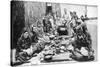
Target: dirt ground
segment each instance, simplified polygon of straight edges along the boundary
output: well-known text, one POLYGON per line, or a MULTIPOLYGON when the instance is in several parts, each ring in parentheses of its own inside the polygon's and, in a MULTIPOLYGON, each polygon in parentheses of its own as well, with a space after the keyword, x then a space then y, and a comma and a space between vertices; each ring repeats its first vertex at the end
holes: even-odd
MULTIPOLYGON (((86 22, 88 30, 90 33, 92 40, 92 47, 94 51, 95 59, 96 62, 97 58, 97 20, 90 20, 86 21, 86 22)), ((68 53, 64 53, 64 54, 59 55, 54 58, 56 59, 57 58, 61 58, 61 59, 68 56, 68 53)), ((25 67, 32 65, 30 63, 26 63, 17 67, 24 67, 27 66, 25 67)), ((61 62, 59 63, 68 63, 77 62, 75 61, 63 61, 61 62)), ((42 64, 56 64, 60 62, 51 62, 49 63, 39 63, 42 64)), ((38 65, 37 63, 36 65, 38 65)), ((33 61, 34 61, 34 60, 33 59, 33 61)), ((34 65, 34 64, 33 63, 33 65, 34 65)))
POLYGON ((90 21, 86 21, 87 26, 88 30, 90 33, 92 40, 92 46, 94 50, 95 58, 95 62, 97 59, 97 46, 98 48, 97 44, 97 40, 98 42, 97 37, 97 28, 98 30, 97 23, 98 23, 97 20, 88 20, 90 21))

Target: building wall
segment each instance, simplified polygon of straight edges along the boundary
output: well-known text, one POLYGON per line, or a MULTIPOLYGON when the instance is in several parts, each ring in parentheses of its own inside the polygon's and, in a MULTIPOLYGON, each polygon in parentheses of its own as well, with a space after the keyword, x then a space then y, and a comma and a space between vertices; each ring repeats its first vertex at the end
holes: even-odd
POLYGON ((63 17, 65 7, 69 13, 71 10, 71 12, 76 11, 79 18, 81 15, 85 15, 85 6, 77 5, 68 4, 64 3, 62 3, 60 4, 61 10, 61 14, 63 17))
POLYGON ((25 20, 24 15, 24 5, 23 1, 11 1, 11 40, 12 38, 11 42, 12 40, 11 45, 12 43, 11 48, 16 48, 16 46, 18 39, 21 35, 22 29, 23 29, 25 25, 24 24, 25 20))
POLYGON ((24 3, 25 9, 25 17, 26 27, 28 24, 28 22, 30 26, 32 23, 37 24, 35 23, 37 19, 41 19, 45 14, 45 8, 46 10, 45 5, 45 3, 41 2, 37 2, 27 1, 24 3))
POLYGON ((90 17, 98 17, 98 7, 96 6, 87 6, 87 16, 90 17))
POLYGON ((53 13, 56 13, 57 11, 57 14, 60 18, 61 16, 61 12, 60 3, 52 3, 53 13))
POLYGON ((85 16, 83 15, 87 14, 87 17, 97 17, 98 15, 98 10, 97 6, 93 5, 79 5, 75 4, 77 5, 73 4, 69 4, 63 3, 65 4, 61 3, 60 5, 61 9, 61 15, 65 14, 64 13, 64 8, 66 8, 68 12, 73 11, 71 12, 76 11, 79 18, 81 15, 85 16), (86 8, 86 6, 87 6, 87 7, 86 8))

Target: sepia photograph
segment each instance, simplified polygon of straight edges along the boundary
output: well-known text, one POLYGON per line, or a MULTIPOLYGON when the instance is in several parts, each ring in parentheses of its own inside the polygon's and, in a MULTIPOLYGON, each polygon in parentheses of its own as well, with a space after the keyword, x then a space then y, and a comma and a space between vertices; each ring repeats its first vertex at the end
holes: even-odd
POLYGON ((97 32, 98 26, 97 28, 98 18, 98 6, 96 5, 79 4, 63 3, 47 2, 31 1, 27 1, 14 0, 10 1, 10 14, 11 14, 10 18, 10 22, 11 28, 10 26, 11 31, 10 36, 11 34, 11 42, 10 47, 11 45, 10 51, 11 49, 10 58, 10 65, 15 67, 18 66, 18 67, 25 66, 43 65, 46 64, 58 64, 65 63, 63 64, 72 63, 76 62, 74 63, 90 62, 97 61, 98 58, 97 57, 98 47, 97 42, 97 32))

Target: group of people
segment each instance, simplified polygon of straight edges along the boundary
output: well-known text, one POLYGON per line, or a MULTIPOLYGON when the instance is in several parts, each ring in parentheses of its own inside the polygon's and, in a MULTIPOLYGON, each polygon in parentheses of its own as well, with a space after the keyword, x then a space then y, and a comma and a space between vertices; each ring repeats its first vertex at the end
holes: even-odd
POLYGON ((53 35, 55 36, 53 37, 61 36, 65 35, 69 37, 67 38, 74 38, 74 42, 73 40, 72 45, 75 48, 71 51, 73 55, 74 56, 70 56, 74 59, 78 58, 77 53, 78 53, 83 56, 85 56, 85 55, 81 53, 81 50, 84 48, 87 52, 88 50, 88 58, 90 58, 90 57, 93 53, 92 46, 92 42, 91 37, 88 31, 86 24, 83 20, 81 20, 83 19, 78 17, 76 12, 75 11, 73 12, 69 12, 69 14, 65 8, 63 17, 60 17, 55 14, 55 15, 51 13, 50 13, 43 17, 41 21, 39 20, 36 21, 37 25, 34 25, 34 23, 31 25, 30 26, 28 30, 26 27, 24 28, 21 36, 18 40, 17 45, 18 49, 17 47, 17 54, 16 58, 20 61, 24 61, 30 59, 30 57, 32 57, 36 54, 42 51, 45 47, 47 42, 50 42, 50 36, 53 35), (27 55, 27 59, 26 57, 27 55))

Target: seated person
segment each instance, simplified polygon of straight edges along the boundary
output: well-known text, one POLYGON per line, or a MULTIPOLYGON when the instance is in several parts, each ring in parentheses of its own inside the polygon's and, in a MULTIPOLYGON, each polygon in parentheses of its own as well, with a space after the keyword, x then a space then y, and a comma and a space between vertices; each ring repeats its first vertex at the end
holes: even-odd
POLYGON ((31 42, 28 32, 25 32, 25 34, 24 32, 18 40, 17 45, 19 49, 20 50, 29 48, 31 44, 31 42))
POLYGON ((75 38, 75 42, 72 44, 74 47, 74 52, 73 50, 74 54, 73 53, 74 57, 72 57, 76 60, 81 61, 86 61, 91 60, 91 56, 93 60, 94 58, 92 53, 91 55, 91 51, 93 54, 93 51, 91 47, 91 43, 92 45, 91 41, 92 43, 91 38, 90 34, 89 34, 87 29, 86 24, 79 19, 78 19, 76 20, 75 20, 74 24, 73 29, 75 36, 74 34, 75 38), (87 53, 86 57, 84 54, 85 54, 82 50, 84 46, 84 51, 88 52, 87 53), (82 53, 83 53, 83 54, 82 55, 82 53))

